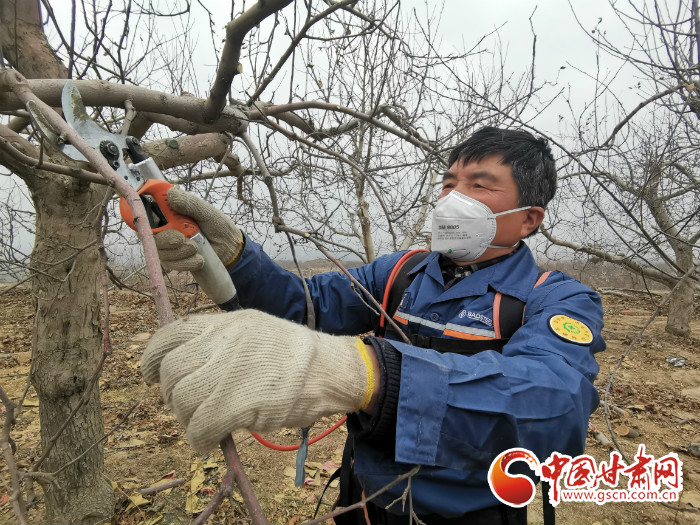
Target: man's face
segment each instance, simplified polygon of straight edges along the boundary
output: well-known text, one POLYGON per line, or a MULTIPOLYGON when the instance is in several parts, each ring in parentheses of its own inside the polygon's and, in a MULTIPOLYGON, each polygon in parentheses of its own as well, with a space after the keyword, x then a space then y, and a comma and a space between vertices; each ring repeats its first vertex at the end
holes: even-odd
MULTIPOLYGON (((454 190, 486 205, 495 213, 518 208, 519 192, 513 177, 511 167, 501 163, 502 157, 498 155, 490 155, 481 160, 463 164, 458 160, 444 173, 441 193, 438 196, 438 200, 454 190)), ((497 233, 491 244, 499 246, 512 246, 536 228, 544 217, 544 210, 538 206, 529 209, 503 215, 497 217, 497 233)), ((489 248, 478 261, 485 260, 507 253, 512 249, 500 250, 489 248)))

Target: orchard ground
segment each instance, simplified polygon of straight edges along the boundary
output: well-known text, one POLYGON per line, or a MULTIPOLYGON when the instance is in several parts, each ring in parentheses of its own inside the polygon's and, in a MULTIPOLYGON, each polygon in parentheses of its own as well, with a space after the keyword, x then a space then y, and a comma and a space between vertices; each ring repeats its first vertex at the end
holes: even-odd
MULTIPOLYGON (((210 498, 225 469, 220 452, 198 457, 187 445, 184 431, 161 400, 157 386, 147 387, 140 378, 139 359, 149 337, 158 325, 150 298, 135 291, 110 291, 113 355, 108 359, 100 383, 106 433, 118 424, 133 405, 140 400, 136 409, 105 441, 105 470, 119 498, 113 525, 160 524, 189 524, 210 498), (174 477, 188 480, 184 485, 148 498, 135 498, 134 491, 174 477)), ((616 374, 610 400, 615 407, 612 422, 613 428, 631 428, 640 434, 635 438, 616 436, 624 453, 632 458, 639 443, 645 443, 647 453, 658 457, 675 451, 683 462, 683 491, 678 507, 694 510, 700 509, 700 462, 689 445, 700 441, 700 322, 696 303, 692 339, 674 337, 664 333, 665 311, 648 327, 641 342, 635 345, 616 374), (666 360, 670 357, 685 357, 684 366, 674 366, 666 360)), ((312 517, 325 483, 340 461, 346 430, 342 427, 310 448, 306 466, 307 484, 300 488, 293 487, 295 453, 269 450, 243 431, 234 435, 244 465, 270 521, 282 525, 300 525, 312 517)), ((0 383, 16 403, 23 394, 30 368, 33 309, 31 294, 20 289, 0 296, 0 383)), ((624 290, 620 295, 604 294, 606 351, 598 356, 601 371, 595 384, 602 396, 611 371, 656 307, 648 295, 624 290)), ((700 522, 700 513, 671 510, 657 503, 562 503, 557 509, 557 522, 562 525, 571 524, 688 524, 700 522)), ((30 387, 12 434, 18 448, 15 458, 24 469, 40 456, 38 400, 30 387)), ((250 523, 237 491, 209 521, 218 524, 250 523)), ((0 524, 16 523, 6 496, 9 484, 7 466, 3 464, 1 473, 6 483, 0 487, 0 524)), ((586 450, 598 462, 609 459, 610 448, 589 435, 586 450)), ((268 434, 267 438, 279 444, 295 444, 298 430, 290 429, 268 434)), ((192 302, 192 295, 180 293, 172 296, 177 315, 183 315, 192 302)), ((592 415, 591 424, 610 439, 602 406, 592 415)), ((44 523, 40 488, 36 489, 38 499, 30 512, 30 523, 44 523)), ((528 523, 542 523, 540 495, 529 508, 528 523)), ((338 492, 331 485, 320 507, 320 514, 327 513, 338 492)), ((320 420, 311 431, 312 437, 331 425, 338 417, 320 420)), ((662 295, 654 295, 657 304, 662 295)))

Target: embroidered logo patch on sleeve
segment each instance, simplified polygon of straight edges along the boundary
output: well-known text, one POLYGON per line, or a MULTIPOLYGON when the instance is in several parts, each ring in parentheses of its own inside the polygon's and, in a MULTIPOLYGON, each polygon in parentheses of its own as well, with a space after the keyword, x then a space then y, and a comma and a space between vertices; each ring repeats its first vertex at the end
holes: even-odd
POLYGON ((583 323, 570 317, 561 314, 550 317, 549 322, 549 326, 553 333, 562 339, 576 344, 585 345, 592 343, 593 339, 593 335, 590 329, 583 323))

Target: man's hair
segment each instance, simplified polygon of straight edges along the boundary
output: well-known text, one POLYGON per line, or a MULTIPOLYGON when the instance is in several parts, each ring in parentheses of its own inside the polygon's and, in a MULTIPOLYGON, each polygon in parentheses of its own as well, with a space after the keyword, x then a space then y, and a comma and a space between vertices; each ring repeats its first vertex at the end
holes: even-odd
POLYGON ((546 139, 536 137, 524 130, 513 130, 490 127, 483 127, 453 149, 449 156, 448 165, 451 166, 458 161, 464 165, 472 161, 480 161, 490 155, 502 155, 502 163, 511 167, 514 180, 519 190, 519 206, 539 206, 544 208, 553 197, 557 186, 557 179, 555 163, 546 139))

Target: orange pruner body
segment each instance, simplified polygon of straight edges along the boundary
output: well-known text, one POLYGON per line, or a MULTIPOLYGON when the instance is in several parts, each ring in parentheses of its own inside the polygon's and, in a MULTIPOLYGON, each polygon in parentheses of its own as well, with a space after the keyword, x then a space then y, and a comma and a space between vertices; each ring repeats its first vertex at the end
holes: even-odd
MULTIPOLYGON (((173 185, 164 180, 148 179, 138 191, 144 203, 150 225, 154 234, 158 233, 166 229, 174 229, 183 233, 189 239, 201 231, 195 221, 189 217, 175 212, 168 203, 167 198, 168 191, 173 185)), ((134 219, 131 209, 123 197, 119 201, 120 214, 125 223, 136 231, 134 219)))

